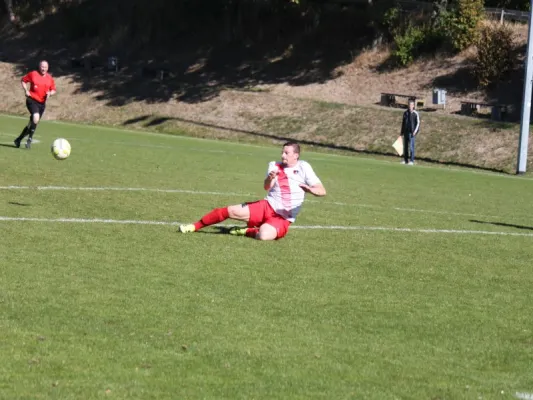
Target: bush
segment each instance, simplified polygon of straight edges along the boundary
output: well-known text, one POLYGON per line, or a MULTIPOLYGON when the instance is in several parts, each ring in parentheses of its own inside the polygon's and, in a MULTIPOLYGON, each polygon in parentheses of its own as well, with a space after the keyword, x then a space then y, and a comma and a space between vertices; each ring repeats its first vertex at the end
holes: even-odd
POLYGON ((441 48, 443 41, 443 37, 440 31, 429 26, 416 27, 414 26, 408 26, 405 30, 403 34, 397 33, 399 34, 394 35, 394 49, 392 54, 397 64, 401 66, 406 66, 413 62, 417 57, 423 54, 434 53, 441 48))
POLYGON ((479 84, 484 87, 488 86, 498 81, 514 68, 517 62, 517 56, 514 41, 514 36, 512 30, 506 25, 495 24, 484 26, 480 31, 480 35, 477 44, 477 52, 474 71, 479 84))
POLYGON ((395 47, 392 53, 398 64, 402 66, 407 66, 414 60, 419 53, 419 50, 424 40, 424 32, 418 27, 409 26, 403 34, 396 34, 394 37, 394 43, 395 47))
POLYGON ((400 16, 401 16, 400 8, 394 7, 385 11, 382 22, 387 33, 388 34, 393 37, 400 25, 401 20, 400 16))
POLYGON ((479 31, 478 27, 484 15, 483 0, 458 0, 455 9, 445 17, 444 26, 448 39, 454 50, 461 51, 473 44, 477 42, 479 35, 479 31))

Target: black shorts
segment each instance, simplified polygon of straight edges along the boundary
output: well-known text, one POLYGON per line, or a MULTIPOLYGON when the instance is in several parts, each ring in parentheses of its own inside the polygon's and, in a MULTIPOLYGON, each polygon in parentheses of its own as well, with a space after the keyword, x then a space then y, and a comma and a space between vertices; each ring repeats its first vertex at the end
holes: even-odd
POLYGON ((45 103, 41 103, 30 97, 26 97, 26 104, 27 108, 31 115, 38 113, 41 118, 45 110, 45 103))

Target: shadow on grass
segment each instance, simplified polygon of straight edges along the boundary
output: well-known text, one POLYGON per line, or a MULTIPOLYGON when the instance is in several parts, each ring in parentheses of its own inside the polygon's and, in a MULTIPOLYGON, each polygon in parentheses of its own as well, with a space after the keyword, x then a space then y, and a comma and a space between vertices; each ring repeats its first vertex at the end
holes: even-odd
MULTIPOLYGON (((257 137, 275 140, 281 143, 294 140, 292 137, 248 130, 234 128, 230 128, 214 124, 176 117, 152 117, 147 115, 127 120, 123 122, 123 126, 133 125, 139 121, 143 121, 142 127, 151 128, 170 121, 176 121, 197 126, 229 132, 235 132, 257 137)), ((371 150, 362 150, 343 145, 338 145, 334 143, 321 142, 310 140, 297 140, 300 144, 318 148, 340 151, 357 154, 372 155, 377 156, 398 157, 395 153, 383 151, 371 150)), ((477 166, 472 164, 449 161, 434 160, 426 157, 417 157, 417 161, 422 161, 430 164, 461 167, 466 168, 492 172, 509 174, 509 172, 502 169, 492 168, 477 166)))
MULTIPOLYGON (((446 89, 448 94, 452 96, 459 97, 464 96, 463 101, 478 101, 482 103, 495 104, 510 106, 507 113, 503 118, 508 121, 518 121, 522 102, 522 93, 524 70, 521 62, 516 62, 515 67, 495 83, 485 87, 481 87, 475 75, 473 61, 471 61, 448 74, 435 77, 425 88, 430 90, 436 88, 446 89), (477 93, 474 98, 469 93, 477 93)), ((514 51, 516 59, 525 52, 525 47, 520 47, 514 51)), ((443 62, 443 67, 454 67, 454 61, 447 60, 443 62)), ((490 115, 482 114, 473 115, 473 117, 490 119, 490 115)), ((459 110, 456 114, 462 114, 459 110)))
POLYGON ((28 203, 26 203, 14 202, 10 201, 9 203, 8 201, 8 204, 18 206, 27 207, 32 205, 28 203))
POLYGON ((501 222, 487 221, 483 221, 471 219, 470 222, 481 224, 488 224, 497 226, 508 227, 526 230, 532 230, 533 232, 533 227, 531 226, 526 226, 514 224, 510 224, 501 222))
POLYGON ((458 69, 451 74, 439 76, 433 79, 431 83, 427 88, 428 89, 437 88, 446 89, 449 95, 464 95, 469 93, 478 89, 478 85, 473 75, 472 68, 467 66, 458 69))
POLYGON ((212 234, 229 234, 230 227, 214 226, 210 226, 212 227, 205 228, 201 230, 195 232, 193 233, 212 234))
POLYGON ((0 143, 0 147, 5 147, 15 149, 20 149, 18 148, 13 144, 0 143))
POLYGON ((245 9, 232 10, 237 6, 255 2, 219 2, 176 0, 172 2, 146 2, 126 0, 93 0, 72 2, 18 29, 0 26, 1 58, 4 62, 15 64, 20 76, 35 68, 39 59, 47 59, 50 63, 50 73, 57 78, 67 76, 78 85, 78 93, 95 93, 97 99, 111 106, 120 106, 136 101, 160 103, 175 99, 187 103, 196 103, 210 100, 226 89, 256 91, 255 85, 284 83, 295 86, 326 82, 339 76, 338 67, 349 63, 364 49, 372 44, 375 30, 365 10, 366 5, 346 7, 326 7, 320 9, 320 23, 311 28, 309 16, 301 11, 296 3, 284 2, 284 11, 262 8, 260 18, 245 9), (146 22, 146 11, 152 11, 159 21, 146 22), (110 63, 111 59, 118 60, 116 64, 110 63), (219 9, 220 14, 212 14, 219 9))

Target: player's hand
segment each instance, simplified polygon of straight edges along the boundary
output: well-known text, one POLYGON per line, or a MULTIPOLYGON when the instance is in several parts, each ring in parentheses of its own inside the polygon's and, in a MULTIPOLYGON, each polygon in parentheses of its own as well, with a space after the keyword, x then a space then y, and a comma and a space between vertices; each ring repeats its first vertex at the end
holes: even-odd
POLYGON ((28 97, 30 97, 30 93, 29 90, 26 90, 25 92, 25 96, 28 97))
POLYGON ((275 170, 271 171, 268 175, 269 180, 271 181, 275 179, 279 172, 278 170, 275 170))
POLYGON ((47 91, 46 93, 46 97, 47 99, 52 96, 52 95, 51 91, 47 91))

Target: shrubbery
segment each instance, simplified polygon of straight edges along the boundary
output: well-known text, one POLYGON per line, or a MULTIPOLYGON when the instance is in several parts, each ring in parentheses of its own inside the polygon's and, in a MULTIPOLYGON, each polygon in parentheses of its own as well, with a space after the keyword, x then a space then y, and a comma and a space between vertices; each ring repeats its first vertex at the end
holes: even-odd
POLYGON ((401 66, 407 66, 419 56, 425 54, 433 53, 442 47, 443 39, 442 33, 428 25, 417 27, 410 24, 404 31, 403 33, 397 33, 394 37, 394 49, 392 54, 397 64, 401 66))
POLYGON ((516 66, 517 59, 513 31, 506 25, 495 24, 493 25, 485 25, 480 30, 480 35, 477 44, 477 52, 474 69, 475 75, 480 85, 485 87, 497 82, 516 66))
POLYGON ((427 15, 422 17, 412 14, 402 14, 395 8, 388 10, 384 17, 385 26, 393 41, 393 55, 398 65, 405 66, 409 64, 422 54, 434 52, 443 49, 455 52, 461 51, 478 42, 479 34, 479 25, 484 15, 483 0, 458 0, 455 6, 450 10, 441 7, 430 19, 427 15))
POLYGON ((484 16, 483 0, 458 0, 454 10, 445 17, 444 26, 447 35, 454 50, 461 51, 473 44, 476 43, 479 37, 479 25, 484 16))
POLYGON ((424 40, 424 34, 423 30, 417 27, 409 26, 403 34, 398 34, 394 36, 394 42, 395 48, 393 51, 393 55, 399 65, 406 66, 412 62, 418 55, 422 44, 424 40))

